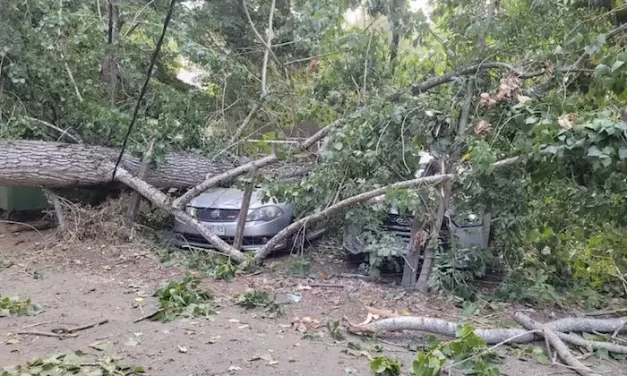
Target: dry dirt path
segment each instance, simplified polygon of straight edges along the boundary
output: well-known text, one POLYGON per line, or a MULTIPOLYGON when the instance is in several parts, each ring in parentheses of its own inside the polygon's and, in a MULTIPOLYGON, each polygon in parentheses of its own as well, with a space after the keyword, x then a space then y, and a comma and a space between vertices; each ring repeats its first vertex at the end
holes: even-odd
MULTIPOLYGON (((346 354, 346 341, 337 344, 329 335, 323 324, 329 320, 339 320, 346 315, 359 319, 365 315, 362 303, 410 310, 414 313, 440 317, 455 318, 456 309, 441 299, 424 300, 420 295, 404 294, 395 289, 358 280, 342 280, 343 288, 314 288, 310 290, 298 290, 302 280, 271 273, 239 278, 231 283, 206 280, 204 286, 214 292, 219 305, 218 312, 211 320, 177 320, 166 323, 146 321, 133 323, 142 313, 154 310, 157 302, 151 295, 165 280, 180 278, 183 270, 165 267, 149 257, 132 257, 138 253, 131 249, 111 251, 107 246, 86 246, 76 250, 61 250, 57 247, 42 251, 35 235, 0 236, 0 296, 18 295, 45 306, 45 312, 37 316, 0 318, 0 368, 25 362, 34 358, 78 350, 98 356, 120 356, 121 363, 145 366, 147 375, 166 376, 270 375, 311 376, 371 375, 367 358, 346 354), (302 302, 285 305, 286 316, 277 319, 263 318, 262 312, 245 310, 233 304, 228 297, 249 287, 270 289, 280 295, 289 292, 302 295, 302 302), (88 324, 105 319, 109 320, 107 324, 80 332, 79 337, 63 339, 35 336, 16 336, 11 334, 23 330, 49 331, 54 328, 88 324), (323 338, 304 339, 302 334, 289 326, 293 316, 310 316, 323 323, 319 330, 309 329, 310 334, 323 333, 323 338), (36 270, 44 278, 36 279, 31 272, 36 270), (42 322, 46 323, 26 330, 24 327, 42 322)), ((544 366, 509 356, 500 368, 503 374, 513 376, 569 374, 567 369, 555 366, 544 366)), ((415 354, 401 348, 384 344, 385 355, 401 359, 407 369, 415 354)), ((624 369, 614 367, 610 375, 627 375, 624 369)), ((347 341, 360 342, 361 338, 351 337, 347 341)))

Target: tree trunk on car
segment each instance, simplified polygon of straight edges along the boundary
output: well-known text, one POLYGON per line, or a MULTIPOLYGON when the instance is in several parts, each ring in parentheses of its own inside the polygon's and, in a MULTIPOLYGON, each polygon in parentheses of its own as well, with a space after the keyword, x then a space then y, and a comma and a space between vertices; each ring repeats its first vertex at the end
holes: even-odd
MULTIPOLYGON (((113 170, 109 168, 107 162, 114 161, 120 150, 81 144, 71 144, 37 141, 0 141, 0 186, 30 186, 63 187, 97 185, 111 182, 113 170)), ((150 169, 145 178, 146 182, 158 188, 186 188, 200 183, 209 175, 219 174, 240 164, 238 159, 226 156, 214 161, 198 154, 181 152, 167 153, 162 163, 150 169)), ((131 174, 136 175, 142 163, 141 159, 125 154, 121 164, 131 174)))

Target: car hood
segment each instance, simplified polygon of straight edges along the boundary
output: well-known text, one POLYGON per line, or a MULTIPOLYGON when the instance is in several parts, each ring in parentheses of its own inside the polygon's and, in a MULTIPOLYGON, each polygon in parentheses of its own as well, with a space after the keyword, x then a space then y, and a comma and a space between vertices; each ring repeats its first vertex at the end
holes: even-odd
MULTIPOLYGON (((231 209, 240 209, 243 199, 243 191, 236 188, 212 188, 193 199, 189 205, 193 207, 206 208, 231 209)), ((262 201, 263 193, 259 190, 253 190, 250 205, 250 209, 254 209, 263 206, 276 203, 272 200, 264 204, 262 201)), ((285 204, 280 204, 281 206, 285 204)))

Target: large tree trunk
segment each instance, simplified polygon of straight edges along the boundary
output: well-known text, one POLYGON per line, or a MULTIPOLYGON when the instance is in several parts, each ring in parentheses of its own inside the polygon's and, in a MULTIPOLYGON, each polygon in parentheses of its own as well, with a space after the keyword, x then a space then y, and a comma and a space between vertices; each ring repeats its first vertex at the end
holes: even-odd
MULTIPOLYGON (((77 144, 36 141, 21 141, 0 141, 0 186, 30 186, 63 187, 96 185, 110 182, 113 171, 106 162, 114 162, 119 152, 117 149, 77 144)), ((148 172, 145 181, 158 188, 185 188, 196 185, 209 176, 229 170, 247 160, 230 157, 225 155, 215 162, 195 153, 174 152, 166 154, 165 160, 148 172)), ((142 163, 141 159, 125 154, 121 166, 132 174, 137 174, 142 163)))

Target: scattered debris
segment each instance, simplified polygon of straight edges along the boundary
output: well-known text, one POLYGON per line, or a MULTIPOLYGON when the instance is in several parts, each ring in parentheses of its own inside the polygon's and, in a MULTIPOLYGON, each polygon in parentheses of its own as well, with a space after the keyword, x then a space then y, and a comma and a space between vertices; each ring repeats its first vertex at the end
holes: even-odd
POLYGON ((292 328, 302 333, 306 332, 308 329, 312 328, 316 329, 321 326, 321 322, 308 316, 302 317, 304 318, 294 317, 292 320, 292 328))
POLYGON ((21 300, 16 296, 10 296, 0 297, 0 317, 21 316, 34 316, 39 314, 44 311, 43 306, 38 304, 33 304, 30 299, 21 300))
POLYGON ((123 366, 118 364, 118 360, 108 357, 99 358, 95 360, 91 359, 87 362, 84 358, 85 354, 81 351, 77 351, 73 353, 56 355, 45 359, 36 359, 25 364, 7 368, 0 375, 5 376, 38 375, 72 375, 76 374, 87 375, 99 375, 122 376, 136 374, 141 374, 145 372, 144 367, 138 366, 123 366))
POLYGON ((95 323, 85 325, 74 328, 61 328, 51 329, 52 333, 54 333, 64 335, 72 334, 81 331, 99 326, 108 323, 109 321, 108 319, 104 319, 95 323))
POLYGON ((565 114, 559 117, 558 120, 558 124, 562 129, 569 130, 573 128, 576 123, 576 118, 575 114, 571 113, 567 114, 565 114))
POLYGON ((281 305, 277 303, 274 299, 272 299, 266 291, 250 289, 243 294, 239 294, 234 297, 236 304, 247 309, 264 308, 272 318, 284 315, 281 305))
MULTIPOLYGON (((200 279, 188 273, 185 276, 182 281, 167 281, 160 290, 155 293, 155 296, 159 298, 160 310, 145 317, 155 321, 169 321, 179 317, 207 317, 215 313, 214 308, 212 303, 213 297, 210 292, 199 290, 200 279)), ((135 321, 141 321, 141 318, 135 321)))
POLYGON ((492 131, 492 125, 488 122, 485 120, 480 120, 475 126, 474 128, 474 132, 477 137, 485 137, 491 133, 492 131))
POLYGON ((232 365, 228 368, 228 371, 234 373, 232 372, 241 371, 242 369, 242 368, 238 366, 232 365))

